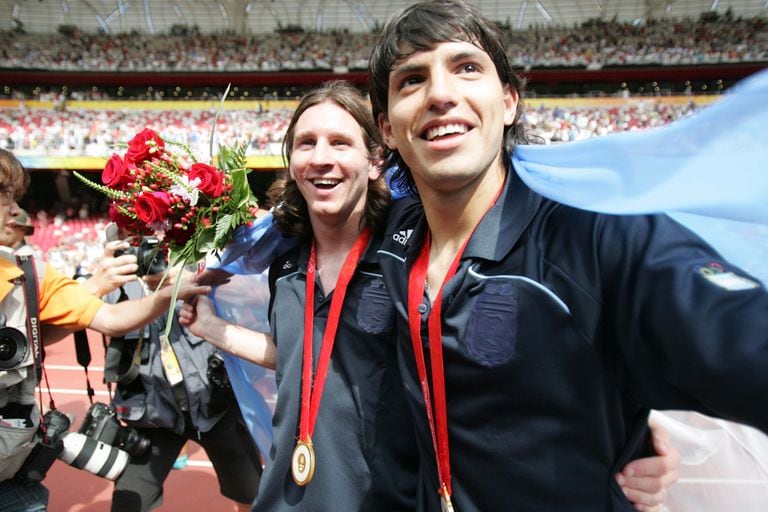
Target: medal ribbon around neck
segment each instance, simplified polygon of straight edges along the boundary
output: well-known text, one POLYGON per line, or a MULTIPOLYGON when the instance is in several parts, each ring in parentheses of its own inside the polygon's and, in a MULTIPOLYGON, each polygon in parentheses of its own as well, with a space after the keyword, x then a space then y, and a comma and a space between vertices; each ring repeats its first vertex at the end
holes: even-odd
POLYGON ((418 256, 409 275, 408 302, 408 319, 413 350, 425 404, 425 410, 431 434, 433 446, 437 462, 439 485, 438 493, 444 510, 453 511, 451 498, 452 494, 445 383, 442 343, 442 297, 444 285, 455 275, 464 251, 472 235, 482 219, 497 201, 504 187, 501 186, 489 207, 466 238, 454 258, 434 299, 428 322, 428 343, 432 374, 432 389, 434 393, 434 410, 432 403, 429 380, 427 374, 421 331, 421 314, 418 309, 423 303, 428 268, 431 239, 428 231, 418 256))
POLYGON ((371 230, 367 228, 361 232, 347 256, 340 273, 332 298, 328 321, 324 333, 314 381, 312 377, 314 308, 314 298, 316 267, 316 257, 315 244, 313 240, 307 267, 304 328, 300 430, 300 442, 310 442, 317 416, 338 326, 342 307, 348 285, 356 269, 359 260, 371 237, 371 230))

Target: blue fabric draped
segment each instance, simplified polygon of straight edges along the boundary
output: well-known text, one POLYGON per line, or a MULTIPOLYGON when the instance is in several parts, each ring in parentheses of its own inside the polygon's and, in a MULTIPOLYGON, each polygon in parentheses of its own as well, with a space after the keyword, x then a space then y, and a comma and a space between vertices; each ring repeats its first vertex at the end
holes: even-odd
MULTIPOLYGON (((579 208, 611 214, 667 213, 706 240, 727 259, 768 283, 768 69, 741 81, 720 100, 689 117, 656 129, 640 132, 624 132, 565 144, 517 146, 512 159, 514 169, 530 188, 550 199, 579 208)), ((241 293, 252 294, 267 286, 262 274, 274 257, 291 247, 296 242, 283 236, 275 229, 270 215, 240 229, 224 253, 219 267, 232 273, 256 275, 253 283, 241 289, 241 293)), ((226 363, 231 375, 241 373, 235 386, 238 399, 255 439, 271 439, 271 419, 263 406, 267 401, 251 383, 255 366, 230 356, 226 363)), ((233 313, 244 308, 243 296, 237 297, 230 306, 233 313)), ((239 314, 231 314, 230 318, 240 318, 239 323, 249 326, 239 314)), ((402 192, 395 192, 392 197, 402 197, 402 192)), ((258 378, 270 379, 269 373, 258 378)))
POLYGON ((512 159, 515 171, 530 188, 553 200, 583 209, 613 214, 667 213, 700 235, 732 262, 768 282, 768 70, 764 70, 738 83, 721 99, 693 115, 654 130, 618 133, 577 142, 546 146, 525 145, 517 147, 512 159))
MULTIPOLYGON (((272 429, 272 417, 277 394, 274 372, 223 351, 222 356, 238 403, 247 426, 260 451, 266 460, 273 440, 272 429)), ((229 283, 215 288, 211 295, 215 306, 217 315, 232 322, 260 332, 269 332, 267 313, 269 298, 268 277, 266 271, 242 276, 235 275, 229 283)))

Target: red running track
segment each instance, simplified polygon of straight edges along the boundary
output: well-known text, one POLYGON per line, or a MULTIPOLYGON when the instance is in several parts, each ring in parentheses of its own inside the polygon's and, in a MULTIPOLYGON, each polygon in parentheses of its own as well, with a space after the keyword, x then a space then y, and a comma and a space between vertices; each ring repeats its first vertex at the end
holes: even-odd
MULTIPOLYGON (((164 512, 185 512, 202 510, 227 512, 236 510, 234 503, 219 494, 217 478, 203 449, 193 441, 188 446, 189 462, 186 468, 172 471, 164 485, 164 504, 155 511, 164 512)), ((44 483, 50 492, 49 512, 109 512, 113 485, 111 481, 95 476, 86 471, 73 468, 58 459, 49 471, 44 483)), ((71 336, 46 347, 45 366, 49 384, 57 409, 74 417, 70 432, 79 428, 82 419, 90 404, 86 392, 86 379, 84 370, 77 362, 73 339, 71 336)), ((89 343, 91 351, 91 362, 88 373, 91 384, 96 392, 94 401, 109 402, 108 393, 103 381, 104 352, 100 333, 89 332, 89 343)), ((42 399, 47 409, 49 399, 44 378, 42 399)))

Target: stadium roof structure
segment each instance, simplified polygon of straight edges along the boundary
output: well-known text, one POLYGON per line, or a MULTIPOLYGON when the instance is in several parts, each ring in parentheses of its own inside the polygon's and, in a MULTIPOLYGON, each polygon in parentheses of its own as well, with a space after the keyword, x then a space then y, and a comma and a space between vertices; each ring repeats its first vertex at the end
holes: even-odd
MULTIPOLYGON (((307 31, 323 31, 346 30, 352 32, 369 32, 375 29, 394 12, 411 3, 398 0, 0 0, 0 30, 22 29, 27 32, 54 33, 62 26, 74 27, 86 32, 122 33, 133 31, 154 34, 170 33, 172 29, 196 28, 203 33, 229 31, 242 34, 269 33, 279 29, 301 29, 307 31)), ((736 17, 768 16, 768 0, 473 0, 475 4, 491 19, 514 28, 528 28, 532 26, 573 26, 591 19, 612 20, 641 24, 650 19, 666 19, 698 18, 705 12, 724 14, 729 8, 736 17)))

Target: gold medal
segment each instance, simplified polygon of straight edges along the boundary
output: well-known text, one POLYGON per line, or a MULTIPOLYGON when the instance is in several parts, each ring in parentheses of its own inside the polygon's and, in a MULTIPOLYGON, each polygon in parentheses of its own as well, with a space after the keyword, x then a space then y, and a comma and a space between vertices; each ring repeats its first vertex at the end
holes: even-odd
POLYGON ((454 508, 452 504, 451 498, 446 486, 444 484, 439 492, 440 496, 440 499, 442 512, 454 512, 454 508))
POLYGON ((309 483, 313 477, 315 466, 315 454, 311 440, 305 441, 299 441, 293 451, 291 465, 292 475, 295 482, 298 486, 303 486, 309 483))

